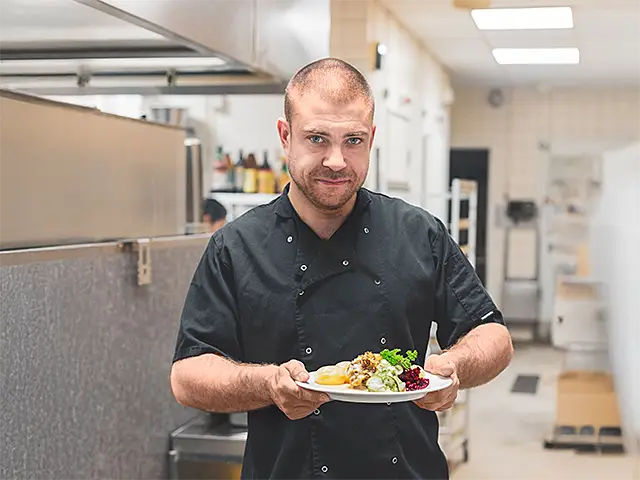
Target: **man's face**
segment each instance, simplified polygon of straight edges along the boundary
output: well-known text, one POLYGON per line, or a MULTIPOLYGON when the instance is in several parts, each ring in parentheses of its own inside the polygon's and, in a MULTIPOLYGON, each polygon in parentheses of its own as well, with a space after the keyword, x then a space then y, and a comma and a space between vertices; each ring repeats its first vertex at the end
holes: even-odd
POLYGON ((349 104, 338 104, 325 100, 313 91, 306 93, 302 99, 297 96, 292 99, 294 115, 290 126, 283 118, 278 121, 278 128, 281 141, 287 155, 289 173, 294 184, 317 208, 324 210, 337 210, 346 204, 364 183, 368 172, 370 152, 375 132, 370 107, 364 99, 358 97, 349 104))

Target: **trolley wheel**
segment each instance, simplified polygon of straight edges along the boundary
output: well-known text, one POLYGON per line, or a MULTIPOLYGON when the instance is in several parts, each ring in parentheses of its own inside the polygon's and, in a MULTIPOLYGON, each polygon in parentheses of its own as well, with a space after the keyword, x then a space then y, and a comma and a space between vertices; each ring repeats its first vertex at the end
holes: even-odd
POLYGON ((467 463, 469 459, 468 440, 465 440, 463 443, 463 463, 467 463))

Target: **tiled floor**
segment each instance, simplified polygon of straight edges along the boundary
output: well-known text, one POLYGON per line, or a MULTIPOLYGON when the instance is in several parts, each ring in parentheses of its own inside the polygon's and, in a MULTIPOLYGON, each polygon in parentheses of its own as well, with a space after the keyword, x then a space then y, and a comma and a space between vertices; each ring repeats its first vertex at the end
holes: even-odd
POLYGON ((545 450, 542 445, 552 426, 555 413, 555 380, 562 367, 562 353, 548 347, 516 345, 516 355, 510 367, 492 383, 471 391, 470 408, 469 462, 460 466, 454 472, 451 480, 640 480, 640 458, 623 455, 580 454, 569 451, 545 450), (514 394, 509 392, 518 374, 528 374, 541 375, 537 394, 514 394))

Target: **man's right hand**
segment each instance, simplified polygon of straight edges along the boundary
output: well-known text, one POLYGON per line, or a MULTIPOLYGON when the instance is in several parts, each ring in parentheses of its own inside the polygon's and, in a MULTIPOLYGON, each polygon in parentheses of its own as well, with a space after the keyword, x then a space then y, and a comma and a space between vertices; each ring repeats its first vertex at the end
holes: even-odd
POLYGON ((291 360, 275 368, 277 369, 270 376, 268 380, 268 386, 271 398, 277 407, 291 420, 296 420, 307 416, 321 405, 331 400, 326 394, 307 390, 298 386, 295 381, 306 382, 309 378, 309 374, 302 363, 297 360, 291 360))

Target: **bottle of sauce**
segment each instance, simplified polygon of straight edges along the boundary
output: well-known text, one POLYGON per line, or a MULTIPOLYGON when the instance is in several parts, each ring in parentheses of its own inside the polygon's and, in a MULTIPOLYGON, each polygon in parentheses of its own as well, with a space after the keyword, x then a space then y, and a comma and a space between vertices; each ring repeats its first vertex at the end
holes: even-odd
POLYGON ((258 189, 258 166, 253 152, 246 157, 244 164, 244 180, 243 191, 246 193, 257 193, 258 189))
POLYGON ((229 186, 228 181, 229 176, 228 173, 228 167, 224 160, 223 155, 223 150, 222 146, 217 147, 216 156, 213 166, 213 175, 211 187, 211 191, 217 192, 221 192, 228 191, 229 186))
POLYGON ((227 152, 224 157, 224 161, 227 168, 227 192, 235 192, 235 170, 230 154, 227 152))
POLYGON ((279 192, 283 192, 285 187, 290 180, 290 177, 288 172, 288 168, 286 160, 286 157, 282 156, 282 165, 278 180, 278 188, 279 192))
POLYGON ((244 174, 245 168, 243 154, 242 150, 240 150, 238 160, 234 168, 234 192, 242 192, 244 184, 244 174))
POLYGON ((268 161, 268 153, 265 149, 263 156, 263 163, 260 168, 258 172, 258 192, 263 193, 270 194, 275 193, 276 187, 275 175, 268 161))

